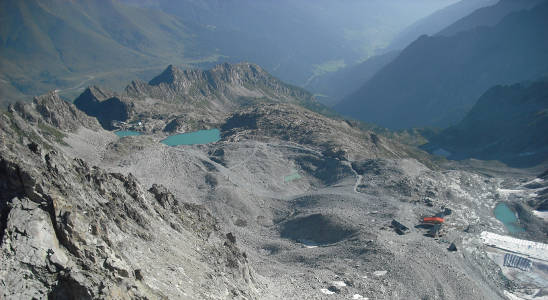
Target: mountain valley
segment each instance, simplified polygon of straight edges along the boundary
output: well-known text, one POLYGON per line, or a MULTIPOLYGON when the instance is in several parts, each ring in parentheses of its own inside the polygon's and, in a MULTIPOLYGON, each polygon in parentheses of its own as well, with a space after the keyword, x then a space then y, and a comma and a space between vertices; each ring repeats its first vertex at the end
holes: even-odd
POLYGON ((548 79, 548 0, 179 0, 25 0, 0 2, 0 299, 399 299, 479 299, 548 300, 548 79))

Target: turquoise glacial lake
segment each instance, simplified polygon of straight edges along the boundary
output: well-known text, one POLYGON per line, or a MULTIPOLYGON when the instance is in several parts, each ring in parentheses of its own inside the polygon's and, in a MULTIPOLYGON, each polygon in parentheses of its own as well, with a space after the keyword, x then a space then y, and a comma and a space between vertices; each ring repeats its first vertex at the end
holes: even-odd
POLYGON ((510 233, 517 233, 522 232, 526 230, 517 224, 518 219, 513 211, 504 203, 500 203, 496 205, 494 210, 494 214, 497 219, 503 223, 510 233))
POLYGON ((194 132, 179 134, 171 136, 161 141, 163 143, 170 146, 187 145, 206 144, 216 142, 220 140, 220 129, 211 129, 209 130, 202 130, 194 132))
POLYGON ((290 175, 284 176, 284 182, 290 182, 301 178, 303 177, 299 174, 297 170, 292 170, 292 173, 290 175))
POLYGON ((135 136, 141 135, 142 134, 141 132, 133 131, 116 131, 115 134, 120 137, 135 136))

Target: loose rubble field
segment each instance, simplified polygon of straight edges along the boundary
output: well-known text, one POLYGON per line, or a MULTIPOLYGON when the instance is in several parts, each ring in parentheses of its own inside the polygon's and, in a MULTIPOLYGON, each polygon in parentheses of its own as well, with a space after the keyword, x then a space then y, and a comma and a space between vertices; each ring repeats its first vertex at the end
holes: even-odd
MULTIPOLYGON (((497 203, 508 199, 508 179, 455 169, 432 170, 414 159, 373 159, 349 162, 343 160, 327 158, 316 148, 274 139, 263 141, 248 139, 234 142, 224 141, 207 145, 170 147, 149 141, 152 137, 140 136, 117 139, 84 139, 81 132, 68 137, 70 146, 65 149, 71 155, 89 157, 93 163, 114 172, 131 173, 147 186, 156 183, 163 184, 180 199, 205 205, 227 229, 238 237, 237 243, 245 250, 264 287, 263 299, 439 299, 498 299, 509 297, 509 290, 520 290, 520 285, 509 281, 492 255, 491 248, 481 242, 480 234, 485 231, 508 234, 503 224, 496 220, 492 212, 497 203), (425 237, 426 230, 416 227, 421 217, 434 214, 448 207, 454 212, 447 217, 440 238, 425 237), (389 225, 394 218, 411 229, 408 234, 398 235, 389 225), (447 251, 451 242, 457 246, 457 252, 447 251), (290 174, 299 174, 300 178, 284 180, 290 174), (103 154, 94 156, 84 149, 103 154)), ((540 279, 536 287, 537 295, 542 295, 540 279)))

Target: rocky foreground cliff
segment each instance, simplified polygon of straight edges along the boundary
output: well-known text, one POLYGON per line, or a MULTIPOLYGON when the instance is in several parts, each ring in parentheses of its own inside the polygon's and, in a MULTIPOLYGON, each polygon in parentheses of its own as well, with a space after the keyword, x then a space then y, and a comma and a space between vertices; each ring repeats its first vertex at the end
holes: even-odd
POLYGON ((19 105, 0 117, 1 146, 0 150, 1 220, 0 294, 3 299, 154 299, 255 298, 260 287, 248 263, 246 254, 238 249, 236 237, 232 233, 224 232, 216 219, 203 206, 186 203, 185 199, 177 198, 161 185, 144 186, 131 174, 112 173, 89 164, 81 159, 68 157, 58 150, 57 145, 67 133, 83 126, 100 130, 96 120, 86 116, 72 105, 60 100, 55 93, 34 99, 33 104, 19 105))

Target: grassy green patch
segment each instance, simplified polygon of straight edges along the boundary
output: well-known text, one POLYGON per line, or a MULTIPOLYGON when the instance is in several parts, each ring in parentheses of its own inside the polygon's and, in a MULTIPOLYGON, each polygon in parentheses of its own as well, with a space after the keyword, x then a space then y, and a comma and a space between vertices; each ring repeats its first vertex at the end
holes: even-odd
POLYGON ((39 127, 41 133, 45 136, 53 138, 54 141, 62 145, 68 146, 68 144, 63 140, 66 136, 67 135, 60 131, 55 128, 48 125, 44 123, 38 123, 38 129, 39 127))
POLYGON ((314 77, 322 75, 326 73, 334 72, 345 67, 346 67, 345 61, 342 59, 338 59, 340 60, 334 60, 328 61, 318 65, 313 65, 313 75, 314 77))

